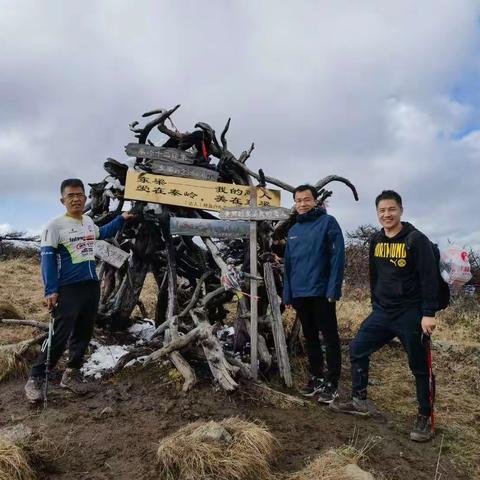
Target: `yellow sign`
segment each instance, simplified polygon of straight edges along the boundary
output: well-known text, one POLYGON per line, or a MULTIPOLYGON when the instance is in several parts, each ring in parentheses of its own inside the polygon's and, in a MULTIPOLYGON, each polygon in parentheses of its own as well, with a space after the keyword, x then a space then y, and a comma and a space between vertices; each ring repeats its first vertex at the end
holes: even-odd
MULTIPOLYGON (((248 207, 250 200, 250 187, 241 185, 159 175, 128 170, 125 191, 124 199, 136 200, 209 210, 220 211, 228 207, 248 207)), ((257 206, 280 207, 280 190, 258 189, 257 194, 257 206)))

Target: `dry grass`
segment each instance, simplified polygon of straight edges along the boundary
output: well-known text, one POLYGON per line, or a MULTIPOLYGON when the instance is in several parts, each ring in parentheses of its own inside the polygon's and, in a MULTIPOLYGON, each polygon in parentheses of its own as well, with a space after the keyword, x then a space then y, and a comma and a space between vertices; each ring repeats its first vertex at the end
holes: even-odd
MULTIPOLYGON (((0 261, 0 278, 3 280, 0 283, 0 316, 3 318, 23 318, 44 321, 48 321, 48 313, 42 304, 43 296, 43 288, 40 273, 40 268, 38 260, 34 258, 20 258, 0 261)), ((30 338, 34 329, 30 327, 4 326, 0 326, 0 344, 9 344, 18 342, 30 338)))
POLYGON ((357 447, 358 437, 358 431, 354 431, 354 435, 350 444, 342 446, 338 448, 329 450, 316 457, 301 470, 287 475, 285 478, 289 480, 351 480, 352 477, 345 468, 348 465, 367 461, 368 457, 368 452, 378 445, 381 441, 381 437, 369 437, 362 447, 357 447))
POLYGON ((0 262, 0 277, 2 281, 0 285, 0 298, 2 303, 9 303, 18 311, 23 318, 27 318, 39 320, 48 320, 48 313, 42 305, 43 295, 43 288, 41 279, 39 262, 35 259, 14 259, 0 262))
POLYGON ((29 457, 22 447, 14 444, 1 437, 0 438, 0 480, 36 480, 36 475, 30 463, 29 457))
MULTIPOLYGON (((451 306, 437 314, 437 328, 435 332, 434 339, 454 343, 459 343, 465 345, 480 345, 480 329, 476 328, 480 323, 480 305, 475 298, 461 298, 451 302, 451 306)), ((354 336, 363 320, 368 316, 371 311, 370 300, 366 298, 359 300, 348 297, 340 300, 337 305, 337 314, 341 336, 349 338, 354 336)))
POLYGON ((43 341, 46 335, 41 335, 29 340, 25 340, 14 344, 4 345, 0 345, 0 383, 8 379, 24 375, 27 369, 26 360, 26 355, 31 347, 43 341))
POLYGON ((161 441, 158 450, 158 461, 161 474, 160 478, 168 480, 197 480, 201 479, 218 480, 269 480, 273 478, 270 471, 268 458, 272 453, 275 442, 273 435, 261 425, 245 421, 235 417, 222 420, 219 424, 230 434, 231 438, 225 441, 212 441, 202 437, 201 432, 212 426, 216 422, 196 422, 183 427, 173 434, 161 441))
MULTIPOLYGON (((480 440, 480 405, 478 401, 480 393, 480 380, 478 372, 479 354, 479 338, 480 310, 471 307, 468 300, 458 301, 438 315, 438 327, 433 338, 433 360, 437 381, 436 416, 437 432, 445 434, 443 453, 450 461, 470 473, 473 478, 480 478, 479 450, 480 440), (452 342, 456 347, 448 351, 440 348, 440 342, 452 342)), ((400 434, 404 435, 410 427, 416 410, 416 403, 414 379, 408 367, 407 357, 400 345, 393 347, 386 347, 371 356, 369 396, 382 411, 388 414, 395 422, 400 434)), ((360 303, 346 298, 338 304, 339 329, 343 338, 352 338, 370 311, 368 299, 360 303)), ((344 358, 345 373, 347 378, 343 380, 347 389, 349 385, 348 358, 344 358)))
POLYGON ((438 328, 435 337, 445 341, 467 345, 476 345, 480 344, 480 330, 477 325, 480 325, 480 305, 478 297, 466 297, 454 298, 450 307, 438 314, 438 328))
MULTIPOLYGON (((141 293, 140 298, 144 305, 148 314, 148 318, 154 319, 155 315, 155 312, 158 293, 158 288, 155 280, 152 273, 149 272, 146 277, 146 279, 141 293)), ((137 314, 141 316, 141 312, 139 310, 137 306, 134 311, 134 314, 137 314)))
POLYGON ((19 444, 29 460, 30 465, 37 471, 39 472, 46 469, 68 453, 72 453, 71 439, 72 431, 63 439, 61 446, 53 441, 47 436, 43 429, 37 431, 25 441, 19 444))
POLYGON ((0 436, 0 480, 34 480, 39 477, 44 478, 42 474, 54 462, 65 455, 69 447, 70 437, 66 438, 61 447, 46 436, 44 430, 37 430, 36 432, 20 438, 16 439, 0 436))
POLYGON ((5 345, 0 345, 0 382, 6 381, 6 380, 20 376, 22 376, 26 373, 27 367, 26 363, 21 353, 23 342, 21 342, 19 349, 19 344, 5 345))

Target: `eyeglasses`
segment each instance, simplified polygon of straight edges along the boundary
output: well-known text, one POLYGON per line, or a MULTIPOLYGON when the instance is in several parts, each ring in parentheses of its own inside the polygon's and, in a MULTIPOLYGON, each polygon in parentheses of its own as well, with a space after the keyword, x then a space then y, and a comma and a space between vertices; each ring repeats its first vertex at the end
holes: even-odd
POLYGON ((85 196, 85 194, 83 193, 70 193, 64 196, 64 197, 69 200, 71 200, 75 198, 83 199, 85 196))

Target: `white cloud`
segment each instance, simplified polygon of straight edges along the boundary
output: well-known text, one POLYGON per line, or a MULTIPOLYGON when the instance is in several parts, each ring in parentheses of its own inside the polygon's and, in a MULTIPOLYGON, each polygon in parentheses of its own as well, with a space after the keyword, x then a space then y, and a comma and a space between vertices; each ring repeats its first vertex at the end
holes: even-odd
POLYGON ((13 230, 11 225, 6 223, 2 223, 4 224, 0 224, 0 235, 4 235, 8 233, 12 232, 12 229, 13 230))
MULTIPOLYGON (((346 229, 375 221, 372 200, 382 188, 396 188, 403 194, 408 216, 430 235, 471 238, 472 216, 465 207, 476 200, 480 149, 480 131, 473 131, 459 141, 455 135, 479 116, 479 106, 452 98, 451 92, 467 73, 479 83, 479 5, 473 1, 438 0, 391 2, 380 1, 294 2, 191 2, 144 1, 140 9, 137 2, 122 0, 83 3, 19 1, 7 1, 0 20, 0 40, 10 48, 0 50, 2 116, 0 122, 0 165, 9 174, 0 176, 1 196, 19 196, 27 180, 29 193, 40 199, 56 195, 60 179, 77 175, 93 182, 103 177, 102 163, 107 155, 124 161, 123 145, 134 139, 126 126, 148 109, 183 104, 174 119, 180 129, 191 129, 195 122, 203 119, 220 131, 229 116, 233 116, 228 145, 238 153, 255 140, 256 147, 249 166, 297 185, 334 173, 349 177, 357 186, 361 200, 357 205, 343 185, 336 186, 330 209, 346 229)), ((40 201, 34 225, 43 214, 40 201)), ((13 224, 13 215, 4 219, 13 224)))

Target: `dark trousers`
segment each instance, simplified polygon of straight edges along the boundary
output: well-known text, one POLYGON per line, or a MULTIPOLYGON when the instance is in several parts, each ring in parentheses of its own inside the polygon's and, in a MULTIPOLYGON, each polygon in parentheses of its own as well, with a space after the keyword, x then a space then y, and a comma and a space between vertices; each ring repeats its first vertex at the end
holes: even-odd
POLYGON ((318 377, 324 377, 337 387, 341 371, 341 353, 336 314, 336 304, 329 302, 326 298, 320 297, 305 297, 301 298, 295 298, 293 304, 298 314, 302 326, 311 374, 318 377), (323 370, 324 362, 322 345, 319 336, 320 331, 322 333, 326 354, 327 373, 325 376, 323 370))
POLYGON ((350 346, 350 357, 352 369, 352 392, 355 397, 365 399, 367 395, 369 364, 370 355, 392 340, 394 337, 398 337, 407 354, 410 369, 415 378, 419 413, 430 416, 429 383, 427 356, 427 350, 425 340, 422 336, 421 324, 422 312, 417 308, 411 308, 401 312, 392 313, 374 309, 361 326, 350 346))
MULTIPOLYGON (((80 368, 83 363, 83 357, 93 334, 94 324, 100 296, 100 289, 99 282, 93 280, 81 282, 60 287, 59 291, 58 304, 55 310, 54 331, 52 339, 50 362, 50 368, 54 367, 68 346, 69 352, 69 359, 67 364, 68 368, 80 368)), ((45 372, 46 350, 40 353, 31 371, 31 376, 43 376, 45 372)))

